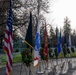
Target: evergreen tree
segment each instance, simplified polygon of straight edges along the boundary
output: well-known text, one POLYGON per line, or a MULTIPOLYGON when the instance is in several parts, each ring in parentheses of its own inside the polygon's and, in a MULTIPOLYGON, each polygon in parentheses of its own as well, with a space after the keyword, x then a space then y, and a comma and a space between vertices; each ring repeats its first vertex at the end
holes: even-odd
POLYGON ((64 20, 63 33, 65 38, 65 34, 66 36, 66 42, 67 46, 68 44, 69 39, 68 41, 69 37, 69 36, 71 33, 71 29, 70 20, 68 18, 67 16, 64 20))
POLYGON ((55 38, 55 34, 54 30, 52 26, 50 26, 50 34, 49 41, 49 45, 52 47, 54 47, 55 38))

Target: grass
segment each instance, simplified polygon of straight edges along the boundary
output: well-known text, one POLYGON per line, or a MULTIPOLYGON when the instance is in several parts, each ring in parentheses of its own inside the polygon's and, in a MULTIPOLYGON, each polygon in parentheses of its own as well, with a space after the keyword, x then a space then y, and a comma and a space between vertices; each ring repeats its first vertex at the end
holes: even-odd
MULTIPOLYGON (((14 53, 13 56, 13 63, 23 62, 22 61, 21 54, 19 53, 14 53)), ((6 55, 5 54, 1 56, 1 61, 0 65, 5 65, 6 63, 6 55)))
POLYGON ((4 65, 6 62, 6 55, 3 55, 1 59, 1 61, 0 65, 4 65))
MULTIPOLYGON (((13 63, 17 63, 22 62, 21 53, 14 53, 13 56, 13 63)), ((6 55, 5 54, 1 56, 0 59, 1 59, 0 66, 3 65, 7 64, 6 63, 6 55)), ((64 56, 62 52, 59 54, 59 58, 64 58, 64 56)), ((71 53, 71 57, 76 57, 76 53, 75 51, 72 55, 71 53)), ((69 54, 67 54, 66 57, 69 57, 69 54)), ((55 59, 55 56, 54 57, 55 59)))
POLYGON ((21 54, 19 53, 15 54, 14 53, 13 62, 14 63, 21 62, 22 61, 21 54))
POLYGON ((76 53, 75 51, 72 55, 72 57, 76 57, 76 53))
MULTIPOLYGON (((76 57, 76 52, 72 53, 71 55, 67 53, 66 56, 67 57, 76 57)), ((58 56, 63 58, 64 56, 62 52, 59 54, 60 55, 58 56)))
MULTIPOLYGON (((72 57, 76 57, 76 52, 75 52, 71 54, 68 54, 67 52, 66 57, 67 58, 72 57)), ((59 58, 64 58, 64 55, 61 51, 58 57, 59 58)), ((56 58, 55 54, 54 57, 51 58, 56 58)))

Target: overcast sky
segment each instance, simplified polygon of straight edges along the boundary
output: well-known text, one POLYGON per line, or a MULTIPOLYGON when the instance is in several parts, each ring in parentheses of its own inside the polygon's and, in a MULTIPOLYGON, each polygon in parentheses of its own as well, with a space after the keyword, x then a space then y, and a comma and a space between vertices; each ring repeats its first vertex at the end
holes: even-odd
POLYGON ((71 22, 70 25, 71 23, 71 28, 74 29, 76 29, 76 0, 49 0, 50 2, 50 6, 49 10, 50 8, 50 13, 45 15, 47 22, 51 24, 52 23, 54 27, 58 26, 59 27, 63 27, 64 23, 62 22, 64 22, 64 18, 67 16, 71 22))

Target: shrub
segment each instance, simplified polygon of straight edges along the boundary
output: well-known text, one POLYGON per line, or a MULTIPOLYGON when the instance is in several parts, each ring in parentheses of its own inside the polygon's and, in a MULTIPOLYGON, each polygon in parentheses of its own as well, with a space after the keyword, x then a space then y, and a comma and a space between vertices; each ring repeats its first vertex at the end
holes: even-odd
POLYGON ((49 57, 52 58, 54 57, 53 49, 50 48, 49 51, 49 57))
POLYGON ((41 58, 42 60, 46 60, 47 58, 45 51, 43 48, 41 48, 39 53, 40 53, 41 58))
POLYGON ((68 47, 67 50, 68 54, 70 54, 70 49, 68 47))
POLYGON ((58 58, 58 51, 56 47, 54 50, 55 57, 58 58))

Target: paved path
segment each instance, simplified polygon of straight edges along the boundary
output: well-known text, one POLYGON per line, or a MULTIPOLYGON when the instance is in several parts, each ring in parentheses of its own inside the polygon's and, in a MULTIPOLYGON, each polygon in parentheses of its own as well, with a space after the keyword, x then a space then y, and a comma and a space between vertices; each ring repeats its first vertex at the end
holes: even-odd
MULTIPOLYGON (((53 59, 49 60, 48 64, 45 63, 45 61, 41 61, 40 65, 38 67, 34 68, 32 63, 31 70, 30 74, 31 73, 30 75, 76 75, 76 58, 69 58, 67 59, 57 59, 59 60, 53 59)), ((29 68, 25 66, 25 65, 21 63, 16 63, 18 64, 13 64, 13 68, 12 75, 29 75, 29 68)), ((1 67, 0 65, 0 75, 5 75, 5 67, 1 67)))

